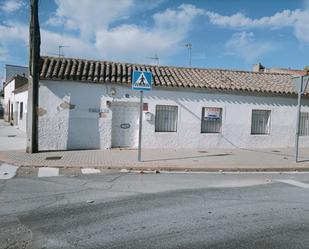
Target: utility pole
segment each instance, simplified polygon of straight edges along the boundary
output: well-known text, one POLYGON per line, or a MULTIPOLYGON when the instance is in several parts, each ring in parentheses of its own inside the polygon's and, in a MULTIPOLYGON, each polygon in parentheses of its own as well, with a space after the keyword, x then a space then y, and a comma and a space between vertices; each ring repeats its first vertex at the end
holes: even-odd
POLYGON ((39 84, 40 64, 40 43, 41 45, 40 31, 38 13, 38 0, 30 0, 30 14, 29 37, 29 69, 28 92, 28 105, 27 130, 27 146, 26 151, 29 153, 34 153, 38 152, 38 114, 37 116, 38 108, 38 88, 39 84))
POLYGON ((294 84, 296 89, 297 89, 298 95, 297 114, 296 123, 295 142, 295 160, 296 164, 298 162, 299 146, 300 125, 301 107, 301 98, 305 91, 308 84, 309 79, 309 75, 304 75, 306 76, 301 76, 292 78, 294 84))
POLYGON ((185 47, 187 47, 188 51, 188 56, 189 64, 188 62, 190 68, 192 64, 191 56, 192 44, 191 43, 187 43, 186 45, 185 43, 185 47))

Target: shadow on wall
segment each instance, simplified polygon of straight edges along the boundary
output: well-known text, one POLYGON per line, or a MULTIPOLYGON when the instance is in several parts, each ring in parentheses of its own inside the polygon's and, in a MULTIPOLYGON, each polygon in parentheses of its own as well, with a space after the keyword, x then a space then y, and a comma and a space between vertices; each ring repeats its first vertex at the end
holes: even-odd
MULTIPOLYGON (((169 98, 179 102, 183 101, 198 102, 204 102, 211 101, 215 103, 237 104, 248 104, 263 105, 267 105, 275 107, 282 106, 287 106, 296 107, 297 103, 297 96, 291 95, 287 95, 253 94, 255 93, 249 94, 245 92, 240 93, 234 92, 226 92, 204 91, 185 91, 179 90, 174 92, 178 94, 171 95, 169 91, 163 89, 160 93, 160 96, 156 95, 150 95, 146 97, 150 100, 161 100, 169 98), (193 98, 193 94, 197 94, 193 98)), ((302 105, 309 105, 309 98, 302 98, 302 105)), ((158 88, 154 90, 161 90, 158 88)))

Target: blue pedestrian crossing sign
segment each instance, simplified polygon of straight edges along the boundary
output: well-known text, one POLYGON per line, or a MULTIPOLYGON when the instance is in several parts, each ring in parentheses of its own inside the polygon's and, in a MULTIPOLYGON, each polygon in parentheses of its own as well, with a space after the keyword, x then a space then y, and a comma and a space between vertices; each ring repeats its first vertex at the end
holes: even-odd
POLYGON ((133 71, 132 82, 132 90, 141 90, 139 91, 147 90, 151 90, 152 86, 152 74, 151 72, 141 71, 133 71))

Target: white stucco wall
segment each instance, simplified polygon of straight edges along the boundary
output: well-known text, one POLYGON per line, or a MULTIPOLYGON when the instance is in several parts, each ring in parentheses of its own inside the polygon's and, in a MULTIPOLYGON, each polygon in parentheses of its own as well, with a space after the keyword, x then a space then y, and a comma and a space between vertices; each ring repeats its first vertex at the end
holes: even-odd
MULTIPOLYGON (((153 114, 152 121, 143 120, 143 148, 232 148, 236 147, 251 148, 274 147, 290 147, 294 145, 296 110, 297 98, 270 96, 258 96, 222 93, 213 93, 202 90, 196 91, 188 91, 188 89, 156 90, 144 93, 144 102, 148 103, 149 112, 153 114), (178 119, 177 132, 155 132, 154 121, 155 105, 178 105, 178 119), (200 132, 202 107, 223 107, 222 134, 206 134, 200 132), (251 135, 251 115, 252 109, 260 109, 271 110, 271 126, 269 135, 251 135)), ((39 150, 46 150, 84 149, 97 148, 111 148, 112 109, 106 105, 106 101, 117 102, 139 102, 139 92, 133 91, 128 86, 71 82, 43 81, 40 87, 40 97, 39 102, 41 114, 39 118, 39 150), (116 96, 109 96, 110 87, 116 88, 116 96), (101 109, 104 113, 89 112, 89 108, 101 109), (124 95, 129 94, 129 99, 124 95)), ((301 146, 309 146, 309 137, 301 137, 301 146)), ((303 111, 309 111, 309 100, 303 100, 303 111)))
POLYGON ((28 95, 28 91, 24 91, 16 94, 13 92, 15 89, 15 80, 13 79, 5 86, 4 91, 4 98, 5 120, 8 121, 8 115, 9 107, 8 105, 9 103, 13 105, 13 125, 25 132, 26 132, 27 107, 28 95), (23 102, 23 111, 22 120, 20 117, 20 103, 23 102))
MULTIPOLYGON (((8 120, 9 110, 9 103, 14 105, 14 95, 13 91, 15 90, 15 81, 14 79, 10 81, 5 85, 4 90, 4 117, 5 121, 10 121, 8 120)), ((14 107, 13 108, 14 110, 14 107)))
POLYGON ((6 86, 5 84, 4 91, 4 104, 7 104, 10 98, 13 94, 12 92, 15 90, 15 80, 11 80, 6 86))
POLYGON ((15 117, 17 120, 16 126, 21 130, 25 132, 26 132, 27 116, 27 109, 28 95, 28 91, 25 91, 15 94, 14 99, 16 113, 15 117), (20 103, 23 103, 23 114, 21 119, 20 110, 20 103))

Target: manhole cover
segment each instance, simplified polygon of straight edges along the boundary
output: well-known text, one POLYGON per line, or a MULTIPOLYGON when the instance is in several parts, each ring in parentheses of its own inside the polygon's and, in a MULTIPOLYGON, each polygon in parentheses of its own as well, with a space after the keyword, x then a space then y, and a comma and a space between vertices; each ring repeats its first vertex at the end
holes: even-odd
POLYGON ((8 135, 8 137, 16 137, 16 135, 8 135))
POLYGON ((59 160, 63 157, 61 156, 52 156, 50 157, 46 157, 45 160, 59 160))
POLYGON ((277 150, 272 150, 272 152, 276 152, 276 153, 281 151, 277 150))
POLYGON ((208 151, 197 151, 200 153, 208 153, 208 151))

